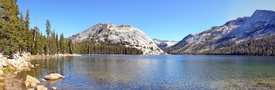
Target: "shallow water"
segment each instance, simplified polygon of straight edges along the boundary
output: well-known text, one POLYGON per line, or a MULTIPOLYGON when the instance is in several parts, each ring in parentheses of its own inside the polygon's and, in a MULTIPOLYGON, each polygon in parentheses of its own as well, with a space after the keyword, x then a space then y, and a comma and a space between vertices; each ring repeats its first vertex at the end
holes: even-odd
POLYGON ((40 80, 46 75, 50 73, 59 73, 65 76, 65 78, 61 80, 52 82, 42 82, 41 84, 51 88, 53 85, 59 89, 69 90, 98 89, 117 89, 121 90, 130 89, 192 89, 242 89, 275 89, 275 57, 265 57, 243 56, 221 56, 199 55, 167 55, 145 56, 136 56, 114 55, 92 55, 90 56, 85 56, 65 57, 41 60, 33 60, 31 64, 38 64, 38 66, 30 71, 20 73, 17 78, 24 79, 27 74, 36 77, 40 80))

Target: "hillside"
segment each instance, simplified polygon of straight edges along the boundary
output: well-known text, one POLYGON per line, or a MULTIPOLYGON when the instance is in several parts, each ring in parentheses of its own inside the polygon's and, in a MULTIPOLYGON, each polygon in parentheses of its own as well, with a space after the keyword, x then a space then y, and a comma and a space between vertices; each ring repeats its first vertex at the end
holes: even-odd
MULTIPOLYGON (((260 39, 265 38, 268 36, 271 36, 275 34, 275 13, 274 11, 262 10, 256 10, 251 17, 246 17, 238 18, 238 19, 227 22, 223 25, 213 27, 210 29, 198 34, 191 34, 182 39, 180 42, 173 46, 167 49, 164 50, 171 53, 188 53, 195 54, 204 53, 208 53, 214 50, 222 49, 226 47, 230 47, 236 45, 237 45, 242 42, 250 40, 256 40, 260 39)), ((263 47, 261 48, 265 48, 267 47, 263 47)))
POLYGON ((145 34, 145 33, 138 29, 134 27, 129 25, 125 25, 117 26, 113 24, 104 24, 100 23, 84 31, 70 37, 69 37, 74 43, 78 43, 83 42, 87 40, 91 40, 97 42, 103 42, 115 44, 124 45, 125 47, 129 47, 138 49, 142 51, 144 55, 159 54, 164 54, 164 51, 163 51, 154 43, 152 39, 145 34))

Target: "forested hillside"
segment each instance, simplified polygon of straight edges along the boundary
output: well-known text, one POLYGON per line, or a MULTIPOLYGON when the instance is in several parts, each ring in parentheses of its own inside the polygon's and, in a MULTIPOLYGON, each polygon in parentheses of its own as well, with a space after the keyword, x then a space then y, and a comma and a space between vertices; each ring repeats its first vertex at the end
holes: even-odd
MULTIPOLYGON (((214 54, 221 55, 219 54, 230 55, 250 55, 267 56, 275 56, 275 35, 271 35, 261 39, 253 39, 246 41, 240 43, 235 45, 229 46, 228 45, 230 45, 230 43, 227 43, 227 45, 228 46, 224 46, 225 47, 224 48, 210 51, 206 52, 203 53, 208 54, 214 54)), ((226 44, 222 44, 224 45, 226 45, 226 44)), ((220 47, 224 47, 222 46, 220 46, 220 47)))
POLYGON ((173 46, 165 49, 166 52, 173 54, 219 54, 242 55, 259 55, 274 56, 275 54, 274 45, 275 26, 275 11, 267 10, 257 10, 249 17, 244 17, 235 19, 237 20, 232 20, 225 23, 224 25, 218 26, 213 27, 207 30, 197 34, 191 34, 182 39, 180 42, 173 46))

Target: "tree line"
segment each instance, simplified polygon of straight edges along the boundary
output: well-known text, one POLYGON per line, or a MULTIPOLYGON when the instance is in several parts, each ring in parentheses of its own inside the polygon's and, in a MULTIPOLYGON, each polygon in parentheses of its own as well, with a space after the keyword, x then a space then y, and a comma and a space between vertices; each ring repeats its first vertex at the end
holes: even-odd
POLYGON ((26 11, 26 15, 23 18, 23 14, 19 12, 19 9, 16 3, 18 1, 14 0, 1 0, 0 3, 0 16, 1 14, 0 23, 0 53, 2 53, 8 55, 16 53, 29 52, 34 55, 40 54, 49 55, 57 54, 72 53, 70 47, 72 46, 72 42, 69 40, 64 38, 64 37, 63 33, 59 35, 53 30, 52 32, 51 27, 51 25, 49 20, 46 21, 46 31, 47 36, 44 36, 40 30, 37 26, 30 28, 30 19, 29 10, 26 11))
MULTIPOLYGON (((266 35, 266 37, 259 39, 251 39, 247 41, 244 41, 234 45, 228 46, 226 46, 224 48, 212 50, 211 51, 203 52, 206 54, 227 55, 247 55, 264 56, 275 56, 275 35, 266 35)), ((227 45, 229 44, 230 45, 230 43, 227 43, 227 45)), ((225 43, 224 45, 226 45, 225 43)))
POLYGON ((125 45, 118 43, 112 43, 112 42, 107 40, 106 38, 104 42, 97 42, 93 40, 85 40, 79 43, 77 43, 73 44, 73 49, 74 53, 83 54, 116 54, 133 55, 139 55, 144 53, 140 50, 135 48, 123 46, 125 45))
POLYGON ((139 50, 135 48, 126 47, 126 46, 119 44, 108 43, 102 42, 96 42, 92 40, 88 40, 78 43, 73 43, 72 40, 64 38, 64 37, 63 33, 59 35, 58 33, 51 29, 51 24, 49 20, 46 20, 46 35, 43 35, 39 28, 36 26, 30 28, 30 17, 29 10, 26 11, 25 18, 23 15, 19 10, 17 3, 16 5, 17 0, 0 0, 0 16, 1 14, 0 21, 0 53, 2 53, 6 55, 11 55, 15 53, 29 52, 33 55, 43 55, 66 54, 120 54, 131 54, 129 55, 138 54, 142 54, 142 51, 139 50))

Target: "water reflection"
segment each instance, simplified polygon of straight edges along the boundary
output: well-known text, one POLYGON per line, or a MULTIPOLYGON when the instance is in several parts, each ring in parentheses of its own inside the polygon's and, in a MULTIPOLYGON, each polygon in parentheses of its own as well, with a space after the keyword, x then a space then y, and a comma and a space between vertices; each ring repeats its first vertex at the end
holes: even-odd
POLYGON ((87 89, 226 89, 230 88, 241 89, 248 89, 257 87, 264 88, 267 83, 275 86, 274 81, 268 80, 275 78, 275 62, 272 57, 261 57, 239 56, 194 56, 190 55, 182 56, 172 56, 168 55, 160 56, 135 56, 113 55, 94 55, 90 56, 65 57, 40 60, 33 60, 32 63, 39 65, 28 72, 23 72, 17 78, 25 78, 27 74, 34 76, 40 79, 42 79, 45 75, 56 72, 66 76, 63 80, 52 82, 41 83, 50 88, 54 85, 60 89, 70 90, 87 89), (252 83, 253 81, 257 81, 257 83, 252 83))

